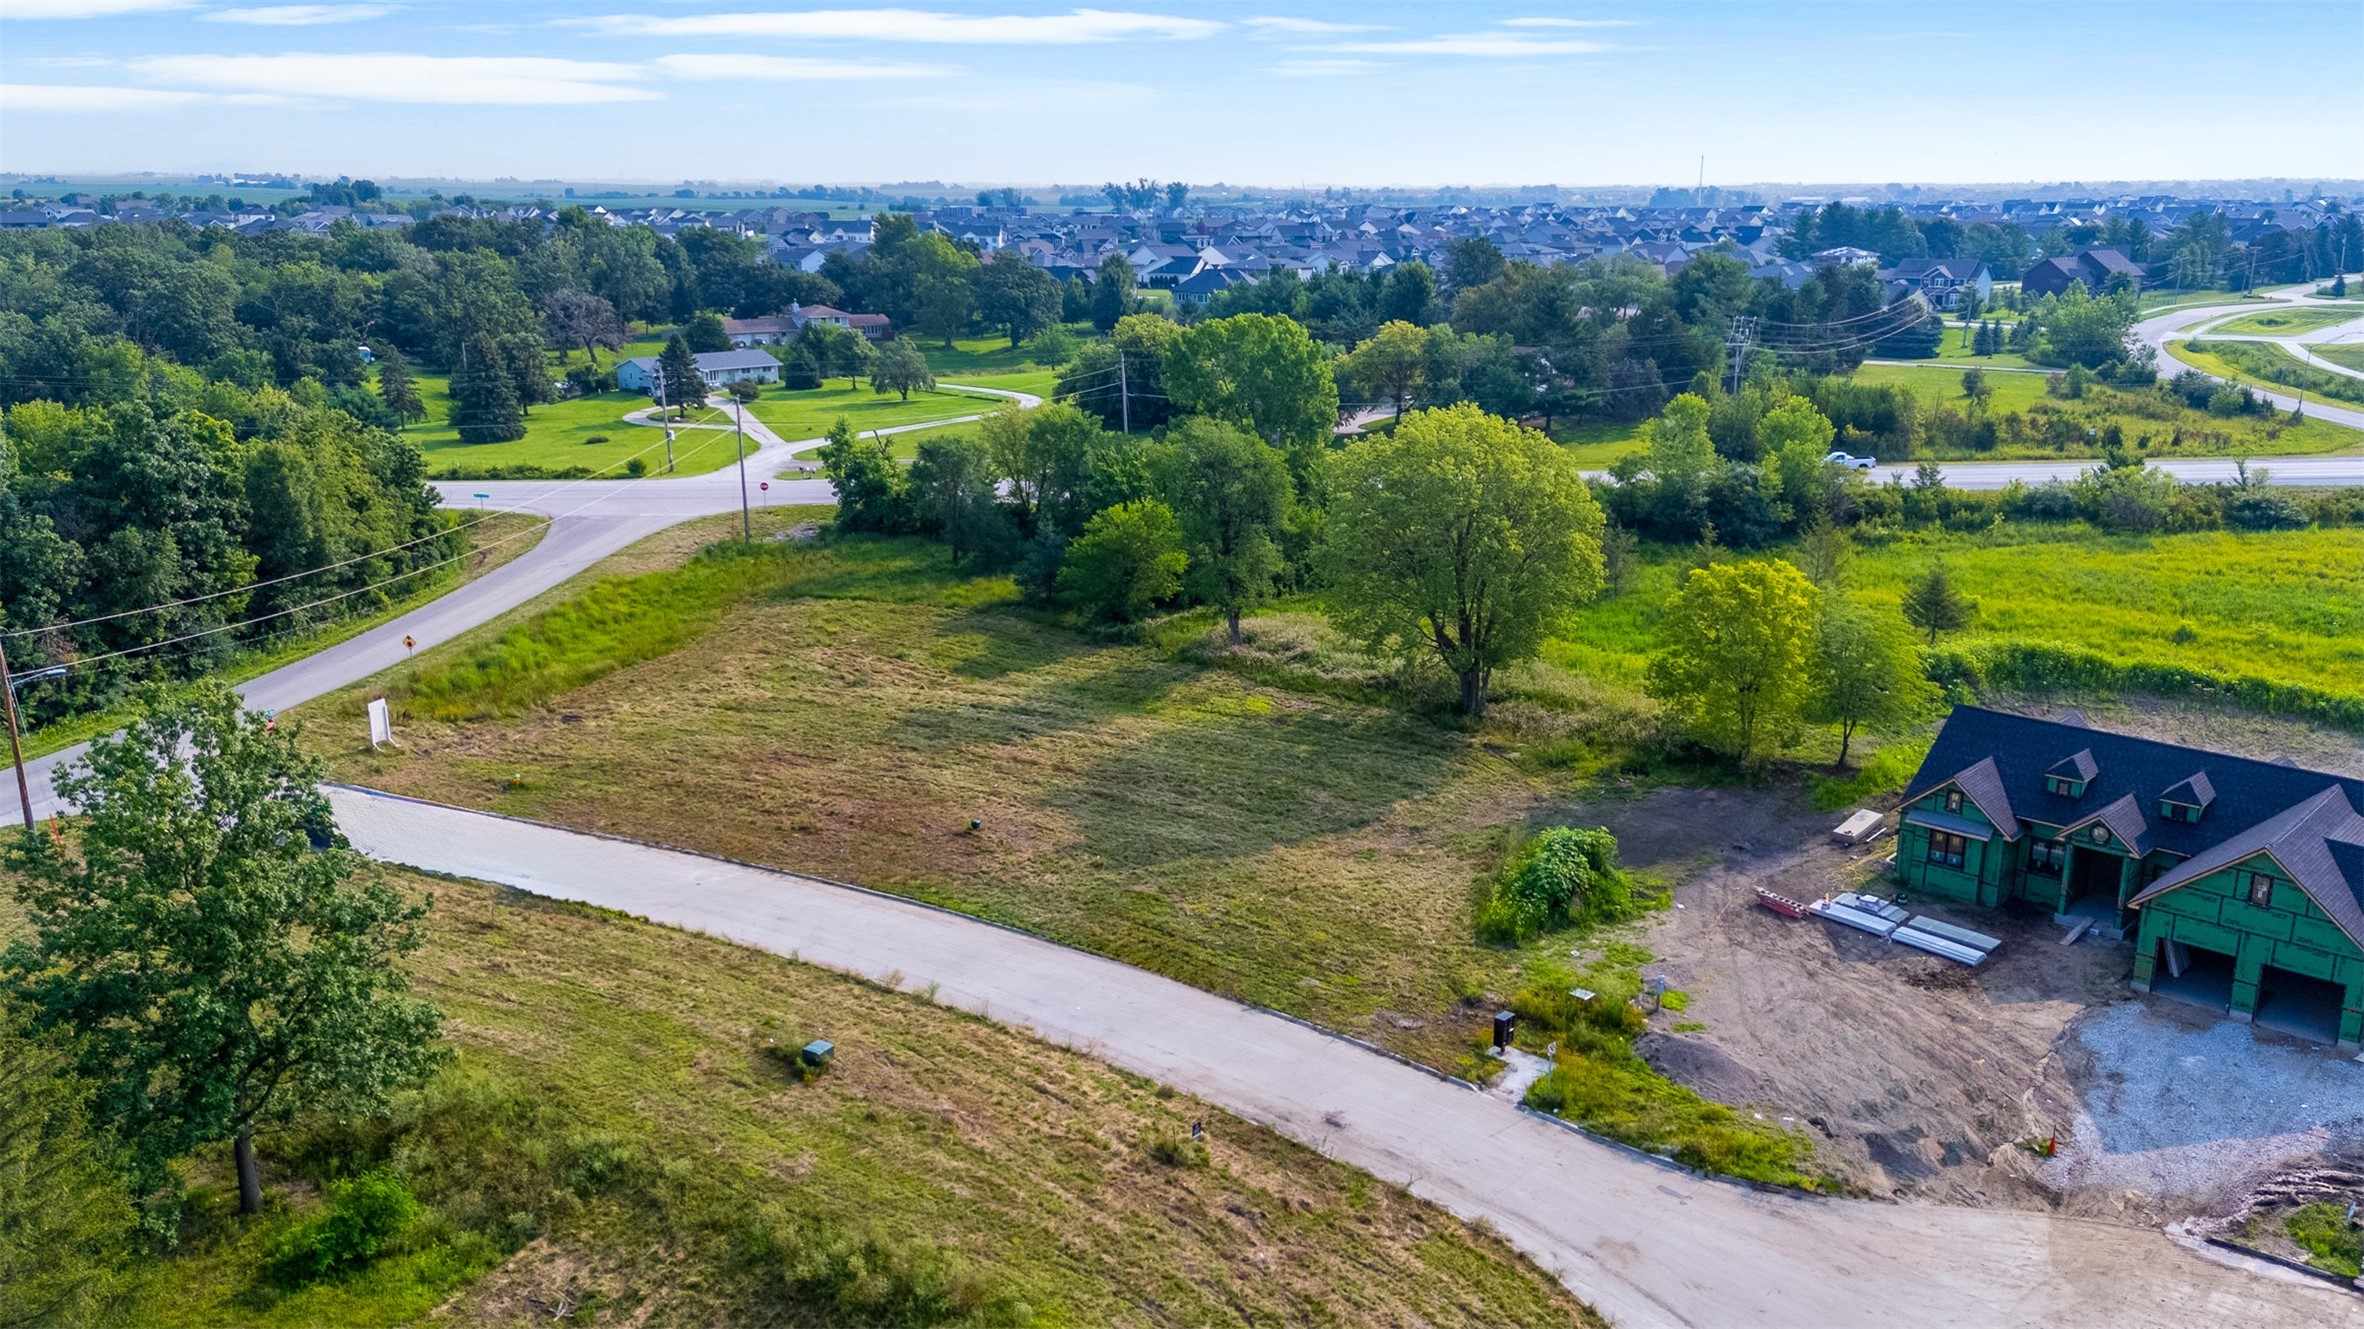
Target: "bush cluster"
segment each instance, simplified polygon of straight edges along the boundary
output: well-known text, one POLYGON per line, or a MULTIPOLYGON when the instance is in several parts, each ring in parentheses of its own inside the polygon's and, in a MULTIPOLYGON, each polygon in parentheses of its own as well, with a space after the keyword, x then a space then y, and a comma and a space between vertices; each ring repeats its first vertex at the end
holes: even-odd
POLYGON ((419 1215, 420 1205, 400 1176, 380 1168, 349 1180, 329 1183, 329 1203, 323 1212, 291 1229, 281 1240, 268 1263, 273 1278, 286 1285, 298 1286, 358 1269, 391 1250, 419 1215))
POLYGON ((1616 863, 1616 838, 1608 830, 1553 827, 1534 835, 1498 874, 1476 916, 1480 938, 1494 944, 1521 945, 1551 931, 1616 921, 1633 916, 1640 908, 1632 883, 1616 863))

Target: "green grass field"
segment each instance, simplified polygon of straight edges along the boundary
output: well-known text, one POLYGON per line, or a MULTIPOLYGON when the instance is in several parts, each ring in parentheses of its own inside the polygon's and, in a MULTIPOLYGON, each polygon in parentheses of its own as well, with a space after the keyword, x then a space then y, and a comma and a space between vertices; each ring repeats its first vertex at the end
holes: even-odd
MULTIPOLYGON (((2059 446, 2035 438, 1974 454, 1933 454, 1949 459, 2047 459, 2096 455, 2084 441, 2084 430, 2119 425, 2130 445, 2149 434, 2148 456, 2323 455, 2364 450, 2364 432, 2314 418, 2293 422, 2283 415, 2219 418, 2145 392, 2122 393, 2095 383, 2082 401, 2050 398, 2046 389, 2054 376, 2022 373, 1988 374, 1990 416, 2016 411, 2057 412, 2072 423, 2071 441, 2059 446)), ((1856 382, 1897 384, 1911 390, 1927 408, 1944 407, 1966 413, 1969 403, 1962 393, 1961 367, 1866 365, 1855 371, 1856 382)), ((2183 343, 2169 343, 2176 358, 2194 362, 2182 351, 2183 343)), ((2218 368, 2232 376, 2256 377, 2218 368)))
POLYGON ((1624 456, 1645 451, 1647 447, 1639 424, 1606 424, 1577 427, 1559 427, 1550 435, 1564 447, 1579 464, 1589 469, 1606 467, 1624 456))
POLYGON ((2344 343, 2333 345, 2316 345, 2309 348, 2312 353, 2321 358, 2350 369, 2364 371, 2364 343, 2344 343))
POLYGON ((769 390, 748 407, 749 411, 789 442, 824 437, 839 418, 845 419, 857 432, 989 412, 997 408, 1001 400, 986 395, 945 390, 913 393, 907 402, 894 393, 877 394, 867 384, 850 390, 838 379, 826 387, 802 391, 769 390))
POLYGON ((2327 397, 2349 403, 2364 403, 2364 380, 2305 362, 2277 343, 2221 340, 2172 342, 2168 346, 2176 359, 2227 378, 2277 386, 2290 391, 2302 390, 2318 398, 2327 397))
POLYGON ((2201 291, 2154 290, 2142 292, 2138 300, 2138 310, 2146 317, 2182 309, 2255 302, 2265 303, 2264 297, 2248 293, 2216 290, 2201 291))
POLYGON ((2017 368, 2034 368, 2025 357, 2015 352, 2002 352, 1986 355, 1975 355, 1969 346, 1964 345, 1962 334, 1958 327, 1949 326, 1932 363, 1964 367, 2017 368))
POLYGON ((2290 336, 2364 318, 2364 314, 2354 310, 2292 307, 2245 314, 2207 326, 2200 335, 2239 335, 2290 336))
MULTIPOLYGON (((137 1262, 127 1297, 103 1321, 120 1326, 374 1326, 412 1323, 941 1324, 950 1317, 903 1318, 877 1291, 941 1282, 959 1323, 1031 1324, 1374 1323, 1599 1327, 1601 1320, 1505 1243, 1400 1190, 1190 1098, 926 999, 727 943, 485 885, 393 874, 408 891, 434 894, 425 948, 412 964, 422 994, 445 1009, 458 1061, 381 1123, 345 1129, 313 1121, 262 1138, 270 1207, 259 1220, 239 1221, 223 1149, 184 1164, 192 1190, 178 1249, 137 1262), (399 1168, 425 1208, 391 1253, 353 1274, 291 1289, 261 1273, 274 1244, 319 1208, 321 1179, 385 1162, 399 1168), (829 1073, 803 1083, 772 1053, 822 1036, 839 1045, 829 1073), (816 1258, 844 1243, 869 1255, 867 1282, 816 1258), (1206 1123, 1204 1145, 1187 1143, 1192 1121, 1206 1123)), ((15 924, 0 902, 0 938, 15 924)))
MULTIPOLYGON (((1993 531, 1970 534, 1918 531, 1859 547, 1847 580, 1852 594, 1895 604, 1907 584, 1942 557, 1963 593, 1980 602, 1973 624, 1943 644, 1973 649, 2027 643, 2056 645, 2122 667, 2172 667, 2227 680, 2247 679, 2364 701, 2364 530, 2345 528, 2240 535, 2220 532, 2151 536, 2111 536, 2084 526, 2008 522, 1993 531)), ((1676 585, 1685 551, 1654 550, 1634 591, 1580 610, 1576 629, 1546 651, 1550 664, 1608 687, 1638 691, 1661 601, 1676 585)))
MULTIPOLYGON (((1902 386, 1910 390, 1926 406, 1948 405, 1961 410, 1968 404, 1962 389, 1964 371, 1981 366, 1970 363, 1958 365, 1929 365, 1866 364, 1855 371, 1854 380, 1861 383, 1902 386)), ((1992 394, 1987 405, 1990 413, 2018 411, 2045 400, 2050 375, 2029 373, 1995 373, 1985 377, 1992 394)))

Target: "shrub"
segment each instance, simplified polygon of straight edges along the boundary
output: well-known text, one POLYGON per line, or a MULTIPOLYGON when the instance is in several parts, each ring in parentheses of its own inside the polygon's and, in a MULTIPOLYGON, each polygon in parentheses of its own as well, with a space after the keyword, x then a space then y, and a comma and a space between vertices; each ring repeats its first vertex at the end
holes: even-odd
POLYGON ((1639 911, 1632 883, 1616 865, 1616 841, 1608 830, 1553 827, 1536 834, 1504 868, 1476 912, 1479 937, 1494 944, 1522 944, 1551 930, 1621 920, 1639 911))
POLYGON ((330 1183, 328 1209, 287 1232, 270 1259, 271 1274, 282 1283, 298 1286, 359 1268, 389 1250, 419 1213, 419 1205, 402 1179, 389 1171, 375 1170, 348 1181, 330 1183))

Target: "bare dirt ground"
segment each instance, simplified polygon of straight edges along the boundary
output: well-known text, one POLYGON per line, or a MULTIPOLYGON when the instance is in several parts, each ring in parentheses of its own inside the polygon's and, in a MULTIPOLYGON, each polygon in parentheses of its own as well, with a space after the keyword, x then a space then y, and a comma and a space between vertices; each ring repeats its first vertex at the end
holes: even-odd
POLYGON ((1636 1048, 1666 1074, 1708 1096, 1813 1133, 1823 1166, 1872 1193, 1964 1204, 2040 1208, 2141 1223, 2229 1210, 2278 1172, 2364 1152, 2364 1068, 2327 1048, 2240 1026, 2126 988, 2132 945, 2103 938, 2064 947, 2050 917, 1915 903, 1914 908, 2004 938, 2000 951, 1975 970, 1821 920, 1788 920, 1755 904, 1756 885, 1806 900, 1861 885, 1884 893, 1888 836, 1858 851, 1832 845, 1827 832, 1845 815, 1811 811, 1798 791, 1666 789, 1578 810, 1616 832, 1626 863, 1674 883, 1677 906, 1645 924, 1639 940, 1659 958, 1644 969, 1690 995, 1686 1010, 1660 1012, 1636 1048), (2262 1097, 2272 1098, 2272 1121, 2248 1121, 2262 1097), (2058 1154, 2048 1161, 2039 1150, 2056 1137, 2058 1154))

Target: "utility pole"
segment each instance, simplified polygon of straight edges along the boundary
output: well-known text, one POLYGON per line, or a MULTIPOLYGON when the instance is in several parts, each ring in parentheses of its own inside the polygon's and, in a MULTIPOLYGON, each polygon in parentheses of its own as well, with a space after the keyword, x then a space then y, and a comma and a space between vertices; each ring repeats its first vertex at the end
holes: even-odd
POLYGON ((734 398, 737 439, 737 467, 742 500, 742 517, 743 543, 751 545, 751 516, 749 512, 746 475, 743 422, 745 401, 734 398))
POLYGON ((13 766, 20 796, 24 826, 29 833, 35 826, 29 791, 29 785, 22 754, 14 692, 14 685, 9 673, 4 642, 0 642, 0 694, 5 694, 5 711, 13 766))
POLYGON ((1730 382, 1729 395, 1738 396, 1744 371, 1745 359, 1754 332, 1755 320, 1748 316, 1735 314, 1731 319, 1728 335, 1728 353, 1730 382))
POLYGON ((1120 412, 1123 433, 1130 435, 1129 415, 1129 390, 1126 368, 1126 356, 1124 348, 1119 346, 1117 350, 1120 381, 1120 412))
POLYGON ((671 474, 674 464, 674 431, 666 398, 666 383, 661 366, 656 373, 657 398, 660 411, 660 418, 665 434, 666 460, 666 473, 671 474))

